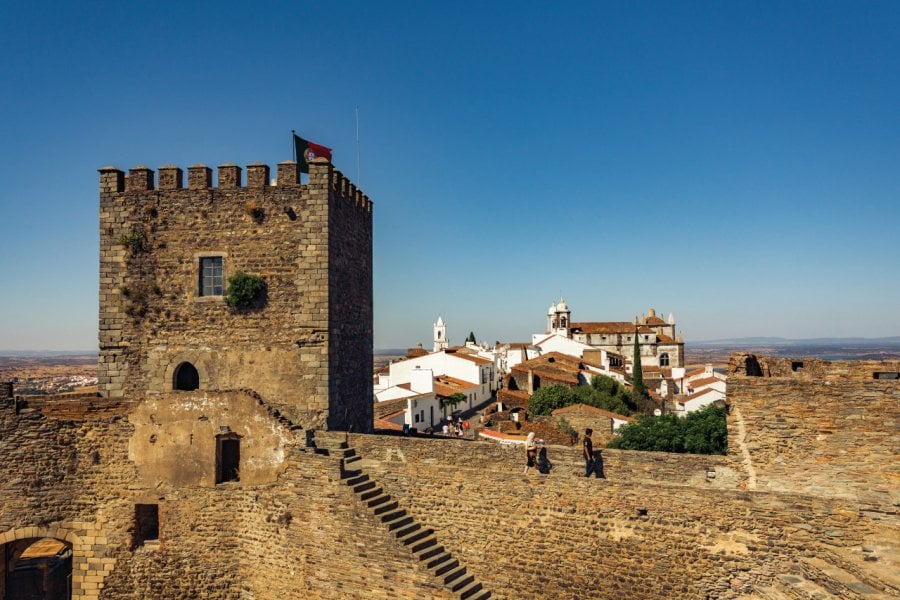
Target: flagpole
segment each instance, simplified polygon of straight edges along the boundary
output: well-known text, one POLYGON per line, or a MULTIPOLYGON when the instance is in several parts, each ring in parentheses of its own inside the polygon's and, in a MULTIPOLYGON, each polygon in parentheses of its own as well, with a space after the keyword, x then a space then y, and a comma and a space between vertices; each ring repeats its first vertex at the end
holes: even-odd
POLYGON ((359 108, 358 103, 355 108, 356 120, 356 139, 357 161, 357 175, 356 182, 358 187, 361 187, 362 184, 360 174, 360 151, 359 128, 359 108))

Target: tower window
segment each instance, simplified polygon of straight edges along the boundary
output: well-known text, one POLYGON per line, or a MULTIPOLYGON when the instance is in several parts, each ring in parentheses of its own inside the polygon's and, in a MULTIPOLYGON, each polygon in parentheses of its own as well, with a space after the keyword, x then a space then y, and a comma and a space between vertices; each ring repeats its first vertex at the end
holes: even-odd
POLYGON ((670 361, 669 356, 667 353, 663 353, 659 355, 659 363, 660 367, 667 367, 670 365, 670 361))
POLYGON ((197 390, 199 387, 199 374, 196 368, 190 362, 184 362, 176 367, 173 377, 173 389, 185 391, 197 390))
POLYGON ((199 296, 222 296, 224 292, 223 257, 219 256, 212 256, 210 257, 201 257, 199 265, 199 296))

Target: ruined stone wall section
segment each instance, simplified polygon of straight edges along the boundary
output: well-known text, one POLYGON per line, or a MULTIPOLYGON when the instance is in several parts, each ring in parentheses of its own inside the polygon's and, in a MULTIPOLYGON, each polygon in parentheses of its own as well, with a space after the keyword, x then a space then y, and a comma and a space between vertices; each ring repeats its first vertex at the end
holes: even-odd
POLYGON ((131 505, 125 498, 135 473, 134 466, 121 457, 131 431, 120 409, 82 422, 45 415, 53 412, 51 407, 28 406, 23 403, 17 409, 13 401, 1 401, 0 406, 0 495, 0 545, 22 539, 51 537, 71 543, 73 553, 73 600, 96 599, 105 580, 117 562, 119 548, 128 542, 131 505))
MULTIPOLYGON (((446 591, 371 517, 341 478, 339 459, 319 456, 305 448, 305 434, 284 441, 284 466, 274 481, 253 485, 241 481, 210 487, 142 477, 140 466, 129 460, 129 445, 149 422, 132 412, 130 404, 96 398, 79 400, 46 398, 16 407, 11 399, 0 403, 0 550, 13 541, 48 536, 71 543, 73 550, 73 596, 76 600, 165 598, 226 600, 244 596, 265 599, 305 597, 316 598, 449 598, 446 591), (159 505, 159 541, 134 545, 134 513, 136 503, 159 505)), ((166 447, 166 453, 191 452, 188 443, 166 447)), ((195 396, 175 394, 188 405, 201 403, 195 396)), ((153 412, 162 420, 168 411, 153 412)))
POLYGON ((867 503, 891 506, 890 491, 898 475, 896 458, 900 453, 900 383, 862 378, 857 379, 829 378, 815 381, 786 377, 752 377, 730 376, 728 380, 728 401, 733 406, 729 426, 729 449, 735 454, 745 447, 756 475, 757 489, 800 492, 818 495, 857 498, 867 503), (739 429, 732 419, 738 411, 744 423, 744 440, 738 440, 739 429))
POLYGON ((217 390, 251 388, 305 426, 320 426, 328 420, 329 400, 340 404, 337 414, 371 411, 370 395, 329 397, 332 376, 338 393, 371 386, 359 356, 371 350, 371 201, 326 162, 312 162, 309 185, 299 185, 296 162, 278 165, 278 186, 269 185, 266 165, 249 165, 246 186, 242 186, 240 168, 230 164, 219 166, 219 187, 212 187, 212 170, 200 164, 188 168, 188 188, 183 187, 183 172, 176 167, 161 167, 157 187, 151 169, 134 167, 127 176, 111 166, 100 170, 100 331, 99 390, 107 397, 138 396, 146 391, 171 391, 177 365, 189 361, 200 373, 200 389, 217 390), (266 301, 246 311, 231 309, 221 297, 199 295, 200 258, 222 256, 225 280, 239 270, 261 276, 267 284, 266 301), (342 287, 339 297, 330 279, 336 277, 342 287))

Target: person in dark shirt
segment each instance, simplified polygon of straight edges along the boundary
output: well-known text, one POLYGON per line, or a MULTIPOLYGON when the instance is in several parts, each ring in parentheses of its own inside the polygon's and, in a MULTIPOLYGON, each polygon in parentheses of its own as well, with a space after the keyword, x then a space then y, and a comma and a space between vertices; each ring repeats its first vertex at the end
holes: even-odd
POLYGON ((592 428, 586 428, 583 439, 583 453, 585 461, 585 477, 590 477, 591 473, 594 473, 596 479, 600 477, 595 458, 592 441, 591 437, 592 433, 592 428))

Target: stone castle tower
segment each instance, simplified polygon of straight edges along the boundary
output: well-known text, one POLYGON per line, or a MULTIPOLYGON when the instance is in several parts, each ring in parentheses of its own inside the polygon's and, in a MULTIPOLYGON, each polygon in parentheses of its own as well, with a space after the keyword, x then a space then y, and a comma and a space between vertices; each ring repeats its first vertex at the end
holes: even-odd
POLYGON ((326 160, 310 163, 309 183, 300 185, 297 163, 291 161, 278 164, 277 185, 271 185, 268 165, 250 164, 243 184, 240 167, 230 164, 219 165, 217 186, 213 187, 212 170, 204 165, 189 166, 186 189, 181 168, 162 166, 154 182, 154 171, 142 166, 130 169, 128 175, 113 167, 100 168, 100 330, 99 387, 102 396, 140 399, 144 395, 182 390, 224 390, 250 388, 303 426, 368 432, 372 422, 372 202, 326 160), (260 276, 266 288, 248 308, 236 309, 225 302, 229 278, 239 271, 260 276))

